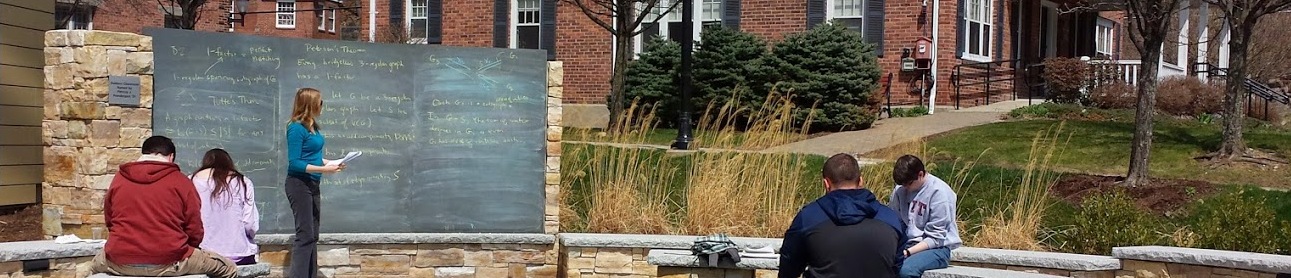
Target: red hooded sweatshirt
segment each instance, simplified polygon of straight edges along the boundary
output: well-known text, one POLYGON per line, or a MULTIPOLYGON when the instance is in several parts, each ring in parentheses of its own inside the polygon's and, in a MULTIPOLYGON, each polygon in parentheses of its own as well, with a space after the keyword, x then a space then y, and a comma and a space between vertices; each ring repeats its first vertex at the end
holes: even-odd
POLYGON ((121 165, 111 184, 104 202, 104 216, 110 235, 104 250, 109 261, 118 264, 152 264, 169 265, 187 258, 202 243, 203 231, 200 212, 200 199, 193 184, 174 163, 148 160, 142 160, 121 165))

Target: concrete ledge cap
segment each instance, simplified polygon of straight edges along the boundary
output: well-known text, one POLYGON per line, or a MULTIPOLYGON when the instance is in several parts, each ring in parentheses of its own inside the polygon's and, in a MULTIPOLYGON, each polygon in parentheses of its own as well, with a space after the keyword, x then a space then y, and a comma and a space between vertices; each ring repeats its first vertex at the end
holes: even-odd
MULTIPOLYGON (((647 262, 652 265, 663 267, 682 267, 705 268, 709 267, 706 261, 702 260, 698 256, 692 255, 690 251, 684 250, 651 250, 647 256, 647 262)), ((755 269, 778 270, 778 259, 758 258, 742 258, 740 262, 734 263, 726 259, 722 259, 716 268, 739 269, 755 269)))
MULTIPOLYGON (((321 234, 318 244, 325 245, 370 244, 524 244, 547 245, 555 243, 555 236, 547 234, 517 234, 495 233, 373 233, 369 234, 347 233, 339 233, 337 234, 321 234)), ((291 245, 294 239, 293 235, 284 234, 256 235, 256 243, 263 245, 291 245)))
POLYGON ((1291 256, 1256 253, 1231 251, 1158 246, 1141 246, 1137 247, 1113 247, 1113 257, 1120 259, 1186 264, 1239 269, 1257 271, 1269 273, 1291 273, 1291 256))
POLYGON ((996 269, 953 266, 943 269, 930 270, 923 273, 922 277, 927 278, 1057 278, 1062 276, 1025 272, 1013 271, 996 269))
MULTIPOLYGON (((562 245, 566 247, 617 248, 641 248, 664 249, 689 249, 700 236, 658 235, 624 234, 590 234, 564 233, 559 235, 562 245)), ((775 238, 763 238, 731 237, 729 238, 743 249, 761 248, 767 246, 772 246, 775 251, 779 249, 782 240, 775 238)))
POLYGON ((952 261, 960 262, 981 263, 1044 268, 1077 271, 1120 270, 1121 266, 1120 260, 1109 256, 1103 256, 1076 254, 1047 252, 961 247, 952 251, 952 261))
MULTIPOLYGON (((249 278, 267 276, 270 272, 270 264, 261 263, 259 264, 242 266, 238 266, 236 278, 249 278)), ((90 278, 143 278, 145 277, 122 276, 114 276, 103 273, 96 273, 87 277, 90 278)), ((207 275, 187 275, 175 277, 178 278, 207 278, 207 275)))
POLYGON ((55 243, 51 240, 45 240, 43 241, 28 241, 0 243, 0 262, 63 258, 84 257, 97 255, 104 245, 100 243, 83 243, 61 244, 55 243))

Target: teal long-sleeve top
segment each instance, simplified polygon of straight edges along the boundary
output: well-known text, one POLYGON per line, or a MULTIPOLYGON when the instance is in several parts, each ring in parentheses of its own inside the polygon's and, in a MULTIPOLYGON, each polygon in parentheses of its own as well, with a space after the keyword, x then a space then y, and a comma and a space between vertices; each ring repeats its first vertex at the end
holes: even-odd
POLYGON ((286 136, 288 167, 288 175, 303 178, 309 178, 314 181, 321 181, 321 173, 310 173, 306 172, 307 165, 323 166, 322 158, 323 156, 323 149, 325 141, 320 130, 316 129, 312 134, 300 122, 292 122, 288 125, 286 136))

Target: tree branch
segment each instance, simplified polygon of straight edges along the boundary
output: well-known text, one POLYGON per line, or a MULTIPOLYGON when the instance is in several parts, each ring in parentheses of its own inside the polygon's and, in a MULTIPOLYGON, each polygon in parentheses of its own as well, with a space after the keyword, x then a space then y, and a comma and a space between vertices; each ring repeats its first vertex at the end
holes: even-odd
POLYGON ((570 3, 575 5, 591 20, 596 24, 613 34, 617 34, 616 28, 603 20, 598 16, 603 16, 600 13, 592 11, 590 7, 585 4, 584 1, 605 1, 603 0, 562 0, 568 3, 570 3))

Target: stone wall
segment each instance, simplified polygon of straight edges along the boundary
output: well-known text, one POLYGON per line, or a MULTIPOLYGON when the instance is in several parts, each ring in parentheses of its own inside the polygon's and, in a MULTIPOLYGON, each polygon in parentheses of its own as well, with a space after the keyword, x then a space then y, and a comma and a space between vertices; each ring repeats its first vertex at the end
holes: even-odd
MULTIPOLYGON (((142 141, 152 135, 153 54, 151 37, 130 33, 77 30, 47 31, 45 39, 45 82, 43 131, 45 171, 42 186, 43 219, 44 233, 47 238, 67 234, 75 234, 83 238, 91 238, 91 227, 103 227, 102 203, 107 189, 119 165, 139 158, 142 141), (140 76, 141 105, 137 107, 108 106, 108 75, 140 76)), ((544 233, 555 234, 559 227, 559 198, 563 82, 563 62, 548 63, 548 87, 547 156, 545 174, 545 206, 544 233)))
MULTIPOLYGON (((729 272, 732 276, 702 276, 706 275, 727 275, 727 271, 719 271, 707 268, 669 267, 660 267, 650 263, 646 258, 652 250, 687 250, 696 237, 690 236, 600 234, 560 234, 561 249, 560 253, 564 276, 569 278, 610 277, 633 277, 637 278, 656 277, 668 277, 672 278, 689 277, 693 274, 699 277, 776 277, 777 271, 765 269, 729 272)), ((744 248, 756 248, 770 245, 779 246, 779 239, 731 238, 744 248)))
MULTIPOLYGON (((537 234, 411 234, 389 235, 357 234, 353 235, 323 235, 319 242, 318 260, 322 277, 331 278, 364 277, 422 277, 453 278, 556 277, 559 263, 553 235, 537 234)), ((273 265, 269 278, 285 277, 283 269, 290 266, 290 236, 262 236, 257 240, 261 243, 260 262, 273 265)))
POLYGON ((1088 278, 1110 278, 1117 277, 1118 270, 1082 271, 1077 271, 1061 269, 1011 265, 983 263, 974 263, 953 261, 950 265, 959 266, 985 268, 1046 274, 1065 277, 1088 278))
POLYGON ((90 268, 93 256, 85 256, 83 257, 57 258, 49 260, 49 268, 44 270, 39 270, 27 272, 23 271, 23 263, 20 261, 0 262, 0 278, 16 278, 29 277, 52 278, 85 278, 91 274, 90 268))
POLYGON ((45 39, 45 82, 43 131, 45 172, 42 186, 43 220, 45 236, 76 234, 83 238, 90 238, 90 227, 103 227, 102 203, 107 188, 117 170, 118 165, 138 158, 142 141, 151 135, 152 73, 152 45, 149 37, 134 34, 97 31, 59 31, 47 31, 45 39), (107 105, 108 75, 140 77, 141 86, 141 106, 136 108, 107 105))

